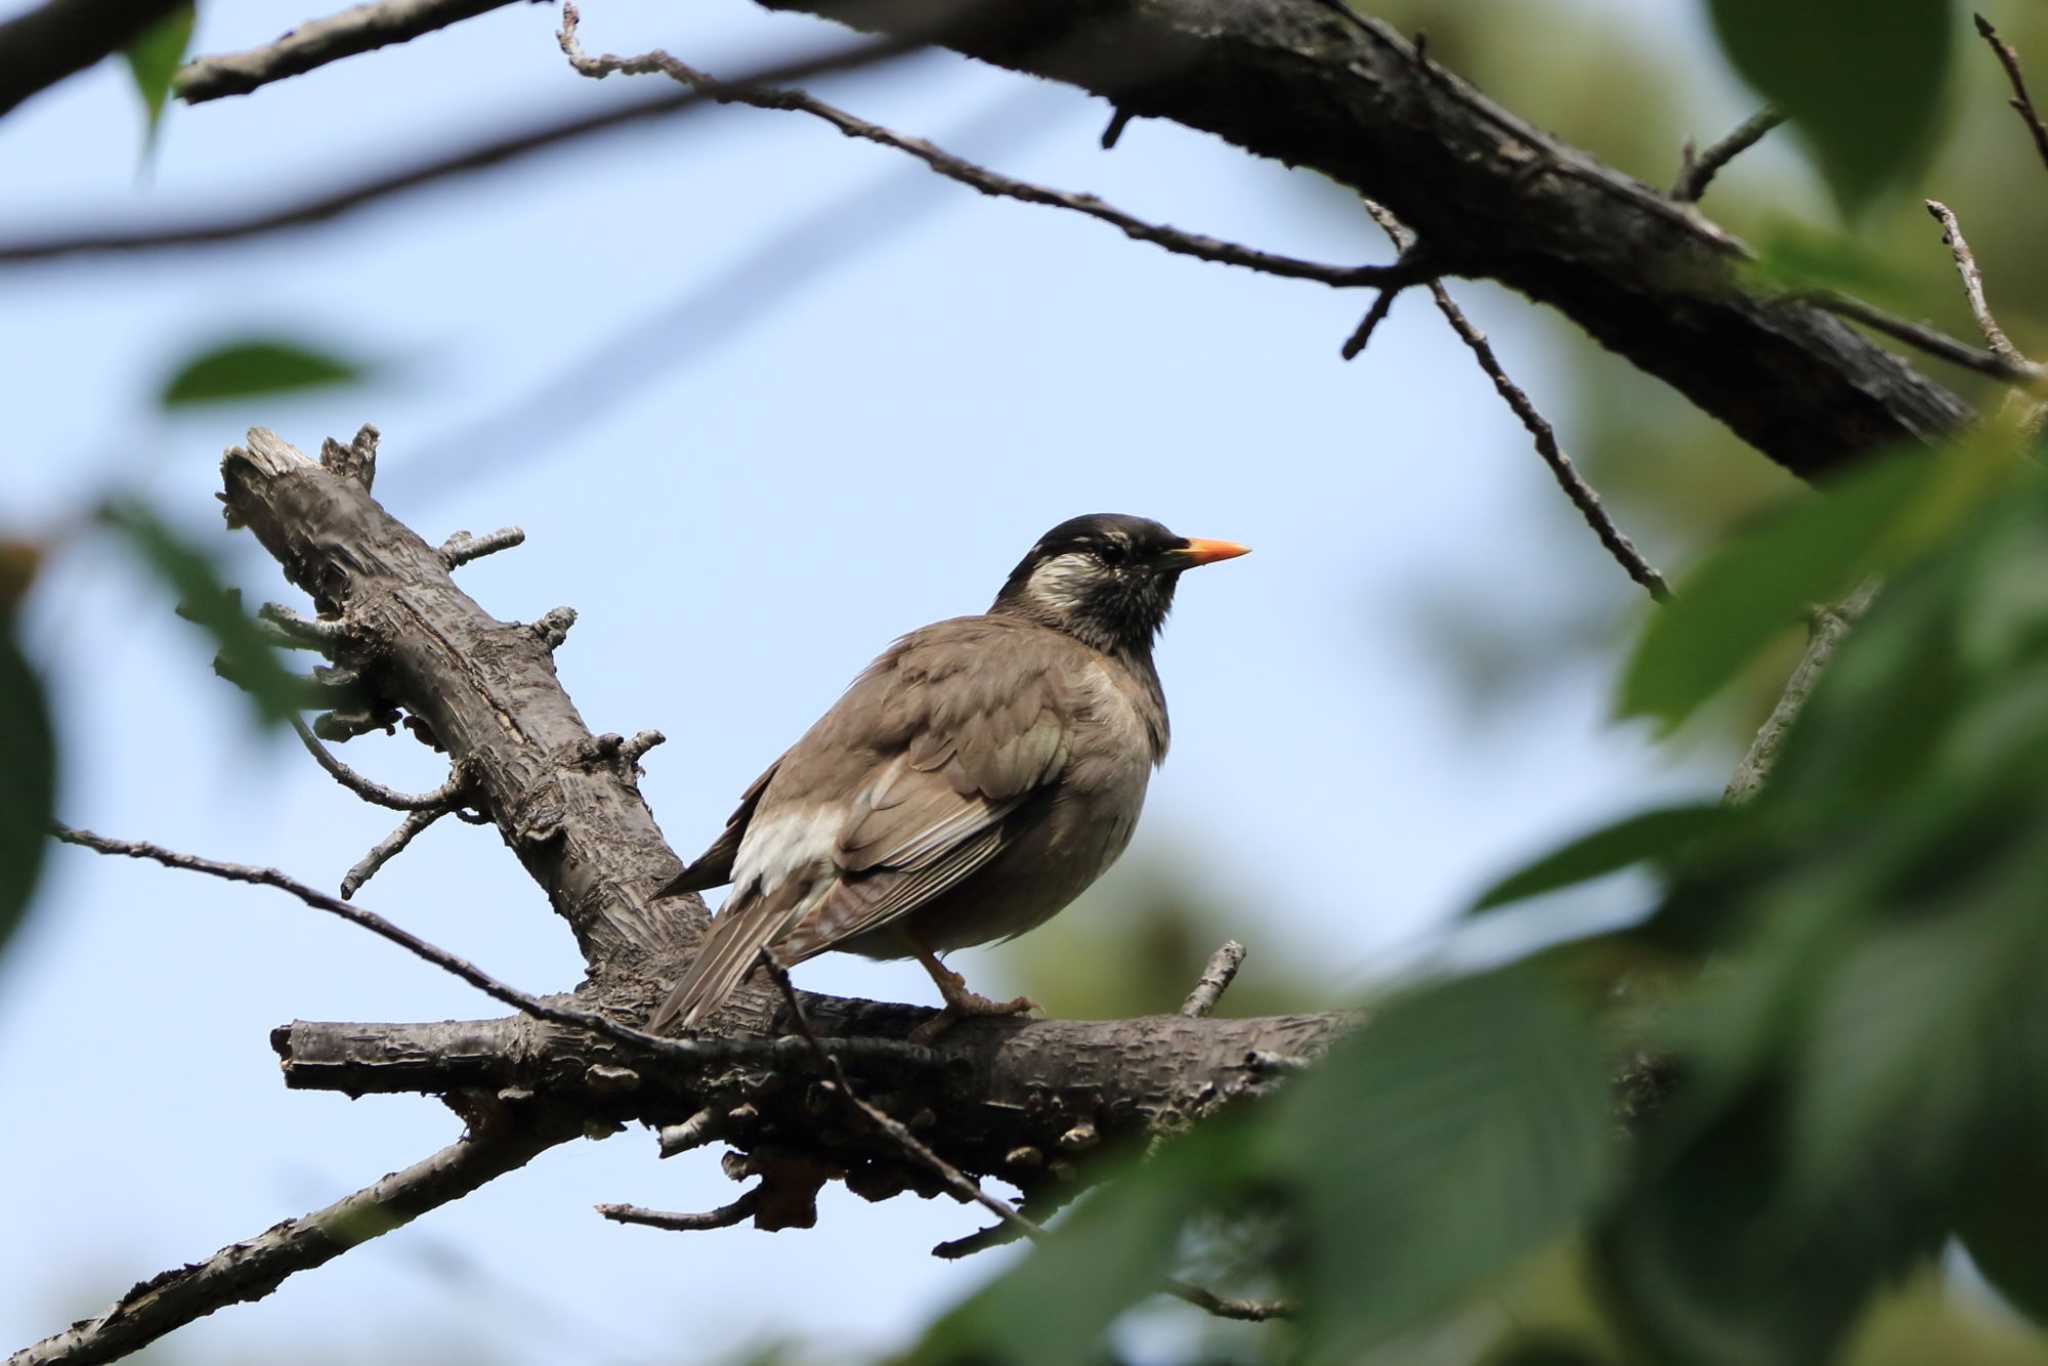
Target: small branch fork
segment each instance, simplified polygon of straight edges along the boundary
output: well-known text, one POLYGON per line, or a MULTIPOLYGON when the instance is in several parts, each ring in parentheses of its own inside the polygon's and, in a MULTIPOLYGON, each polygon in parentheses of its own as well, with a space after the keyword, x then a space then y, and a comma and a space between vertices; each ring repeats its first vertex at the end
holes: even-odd
POLYGON ((1949 246, 1973 318, 1992 352, 2018 371, 2031 371, 2038 380, 2044 372, 2042 368, 2025 357, 2009 339, 1997 322, 1986 299, 1982 274, 1952 210, 1938 200, 1924 200, 1926 209, 1943 227, 1943 243, 1949 246))
MULTIPOLYGON (((1597 494, 1559 445, 1553 428, 1536 409, 1525 393, 1509 379, 1484 334, 1475 328, 1436 278, 1425 281, 1440 313, 1469 348, 1501 396, 1533 438, 1536 449, 1573 505, 1579 510, 1602 544, 1628 575, 1661 604, 1671 596, 1668 583, 1616 525, 1597 494)), ((1363 201, 1367 211, 1408 260, 1416 246, 1412 235, 1388 210, 1369 199, 1363 201)))
POLYGON ((1309 280, 1340 288, 1380 286, 1396 287, 1421 279, 1419 263, 1397 261, 1392 265, 1339 267, 1271 253, 1140 220, 1091 195, 1064 192, 1008 177, 942 150, 924 139, 908 137, 863 119, 800 90, 770 88, 753 82, 722 82, 658 49, 629 59, 614 55, 586 56, 577 40, 579 12, 571 0, 564 0, 559 38, 561 49, 577 72, 597 80, 612 74, 665 74, 705 99, 766 109, 804 113, 830 124, 845 135, 901 151, 920 160, 937 173, 991 196, 1064 209, 1110 224, 1129 237, 1180 254, 1287 278, 1309 280))
MULTIPOLYGON (((764 945, 759 959, 782 995, 794 1025, 820 1068, 828 1073, 841 1099, 916 1161, 936 1174, 960 1199, 980 1205, 1020 1235, 1040 1244, 1048 1237, 1044 1228, 1003 1200, 989 1194, 981 1185, 924 1144, 899 1121, 861 1098, 852 1087, 840 1059, 828 1051, 813 1028, 786 969, 764 945)), ((1294 1316, 1297 1311, 1291 1303, 1227 1298, 1176 1279, 1168 1279, 1162 1290, 1219 1317, 1256 1321, 1294 1316)))
POLYGON ((1681 154, 1681 170, 1670 192, 1670 198, 1681 203, 1697 203, 1719 171, 1785 121, 1785 115, 1767 108, 1751 116, 1701 154, 1696 155, 1694 144, 1688 139, 1681 154))

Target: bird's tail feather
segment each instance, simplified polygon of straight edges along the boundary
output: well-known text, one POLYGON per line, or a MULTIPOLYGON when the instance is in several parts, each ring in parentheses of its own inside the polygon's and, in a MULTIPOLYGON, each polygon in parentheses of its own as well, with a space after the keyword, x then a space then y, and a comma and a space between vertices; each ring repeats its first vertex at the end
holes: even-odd
POLYGON ((805 879, 792 877, 772 895, 751 897, 746 904, 731 906, 712 920, 712 930, 666 1000, 650 1021, 649 1030, 659 1033, 679 1018, 685 1027, 693 1026, 720 1009, 758 963, 760 948, 774 942, 813 900, 805 879))

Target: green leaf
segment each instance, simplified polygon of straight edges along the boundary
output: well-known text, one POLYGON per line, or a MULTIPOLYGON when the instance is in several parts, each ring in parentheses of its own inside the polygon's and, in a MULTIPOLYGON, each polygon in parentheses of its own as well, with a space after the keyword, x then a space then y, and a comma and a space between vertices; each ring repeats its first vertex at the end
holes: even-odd
POLYGON ((1905 511, 1932 482, 1938 461, 1922 454, 1895 456, 1854 478, 1835 483, 1826 494, 1806 496, 1789 511, 1741 536, 1709 558, 1651 620, 1626 669, 1618 708, 1623 716, 1652 716, 1668 731, 1677 727, 1813 606, 1840 598, 1857 580, 1881 567, 1879 553, 1905 511))
POLYGON ((1560 1239, 1587 1213, 1607 1183, 1613 1151, 1605 1056, 1588 1023, 1546 961, 1409 990, 1375 1010, 1369 1023, 1260 1111, 1210 1121, 1097 1194, 1014 1267, 943 1317, 908 1359, 917 1366, 1067 1366, 1101 1359, 1104 1334, 1123 1310, 1156 1292, 1179 1250, 1214 1217, 1242 1223, 1249 1213, 1279 1221, 1287 1254, 1279 1269, 1302 1290, 1304 1360, 1354 1360, 1362 1348, 1391 1339, 1489 1290, 1520 1261, 1560 1239))
POLYGON ((56 750, 53 728, 44 686, 19 649, 9 616, 0 612, 0 776, 0 877, 0 950, 21 924, 40 870, 55 809, 56 750))
POLYGON ((1834 290, 1866 297, 1896 296, 1908 290, 1910 278, 1894 259, 1870 247, 1864 238, 1849 232, 1824 230, 1787 217, 1771 221, 1757 237, 1757 259, 1749 266, 1761 287, 1789 291, 1834 290))
POLYGON ((211 557, 183 539, 144 506, 133 501, 110 504, 101 512, 104 522, 119 531, 178 599, 180 612, 211 634, 219 650, 214 668, 248 694, 260 717, 268 725, 281 722, 296 712, 303 699, 305 683, 285 668, 278 655, 240 605, 238 595, 226 587, 211 557))
POLYGON ((1318 1360, 1354 1360, 1366 1349, 1417 1329, 1494 1286, 1519 1262, 1563 1237, 1588 1216, 1608 1184, 1615 1158, 1605 1051, 1556 970, 1560 959, 1545 958, 1404 993, 1374 1012, 1369 1022, 1276 1102, 1277 1111, 1251 1169, 1298 1189, 1304 1248, 1299 1274, 1304 1333, 1318 1360))
POLYGON ((146 29, 129 44, 123 54, 145 106, 147 134, 152 143, 161 117, 174 75, 182 62, 194 25, 194 8, 188 3, 173 11, 146 29))
POLYGON ((251 338, 213 347, 187 360, 163 383, 158 405, 167 409, 201 403, 344 384, 363 378, 368 371, 362 364, 285 339, 251 338))
POLYGON ((1579 837, 1497 882, 1473 904, 1475 913, 1593 880, 1650 860, 1669 860, 1700 837, 1727 825, 1733 814, 1721 805, 1696 803, 1641 812, 1579 837))
POLYGON ((1707 0, 1719 43, 1739 74, 1788 117, 1810 147, 1838 203, 1850 214, 1859 213, 1887 190, 1906 182, 1925 166, 1941 130, 1957 13, 1948 0, 1802 0, 1707 0))

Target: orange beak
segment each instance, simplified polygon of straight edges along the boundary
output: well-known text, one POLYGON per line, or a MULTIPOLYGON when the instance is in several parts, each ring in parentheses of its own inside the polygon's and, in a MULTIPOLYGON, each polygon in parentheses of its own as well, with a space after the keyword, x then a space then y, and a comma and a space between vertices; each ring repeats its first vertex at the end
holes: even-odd
POLYGON ((1198 566, 1242 556, 1250 552, 1249 547, 1229 541, 1189 538, 1184 546, 1168 553, 1185 561, 1189 567, 1198 566))

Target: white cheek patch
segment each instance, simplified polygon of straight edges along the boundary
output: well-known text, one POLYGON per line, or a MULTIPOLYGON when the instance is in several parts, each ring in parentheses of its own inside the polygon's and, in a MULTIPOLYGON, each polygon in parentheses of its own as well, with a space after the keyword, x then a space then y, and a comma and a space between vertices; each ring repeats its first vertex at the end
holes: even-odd
POLYGON ((750 823, 735 860, 733 883, 735 896, 758 883, 761 893, 772 893, 794 874, 832 862, 846 812, 840 808, 827 806, 788 810, 750 823))
POLYGON ((1070 551, 1037 565, 1026 584, 1026 594, 1035 601, 1061 612, 1072 609, 1079 601, 1086 585, 1100 577, 1102 570, 1092 556, 1070 551))

